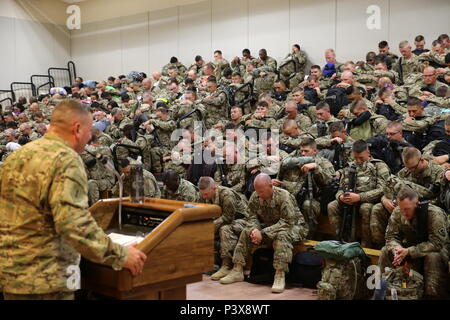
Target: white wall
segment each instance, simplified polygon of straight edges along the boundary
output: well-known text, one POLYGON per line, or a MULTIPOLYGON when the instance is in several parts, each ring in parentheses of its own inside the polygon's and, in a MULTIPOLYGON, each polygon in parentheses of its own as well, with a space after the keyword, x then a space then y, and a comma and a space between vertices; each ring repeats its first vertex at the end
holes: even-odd
POLYGON ((185 65, 190 65, 195 55, 200 54, 207 60, 212 59, 213 50, 221 49, 228 60, 240 54, 243 48, 249 48, 256 57, 259 48, 266 48, 269 55, 279 60, 288 53, 292 44, 297 43, 306 51, 311 63, 324 65, 323 53, 326 48, 335 48, 339 61, 356 60, 363 60, 367 51, 376 51, 378 42, 385 39, 390 43, 391 51, 398 53, 397 44, 404 39, 412 41, 416 35, 423 34, 429 45, 439 34, 450 31, 450 21, 447 16, 450 11, 450 0, 431 0, 427 2, 416 0, 403 1, 399 0, 242 0, 209 0, 201 2, 144 13, 137 15, 84 24, 81 30, 72 33, 72 57, 77 66, 78 74, 90 79, 103 79, 110 75, 126 74, 132 70, 150 72, 161 68, 173 56, 177 56, 185 65), (381 10, 381 30, 367 30, 366 23, 368 16, 366 10, 369 5, 378 5, 381 10))
POLYGON ((57 24, 50 18, 46 21, 42 16, 37 19, 31 8, 25 9, 13 0, 0 0, 0 90, 8 90, 11 82, 29 82, 32 74, 47 74, 48 67, 65 67, 70 59, 70 32, 66 29, 57 24))

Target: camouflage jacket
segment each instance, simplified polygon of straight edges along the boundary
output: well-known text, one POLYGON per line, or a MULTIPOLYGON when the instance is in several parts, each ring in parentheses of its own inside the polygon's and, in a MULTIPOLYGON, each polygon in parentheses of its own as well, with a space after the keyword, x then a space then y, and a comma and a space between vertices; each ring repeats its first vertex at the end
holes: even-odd
POLYGON ((261 230, 268 238, 273 240, 280 232, 288 232, 295 230, 300 239, 304 239, 308 231, 308 227, 301 212, 300 211, 293 196, 287 191, 277 187, 273 187, 273 194, 271 199, 267 201, 260 198, 256 192, 253 193, 249 201, 249 209, 248 228, 250 229, 255 228, 261 230))
POLYGON ((72 274, 71 269, 77 268, 80 261, 80 253, 89 260, 109 265, 119 271, 125 262, 128 252, 126 248, 113 243, 97 224, 88 210, 88 195, 87 178, 81 158, 69 145, 66 141, 54 134, 47 133, 43 138, 29 143, 11 155, 0 170, 0 279, 4 292, 16 294, 42 294, 60 291, 72 291, 76 289, 68 285, 72 274))
MULTIPOLYGON (((143 171, 144 185, 144 197, 155 198, 161 198, 161 192, 158 185, 156 179, 153 174, 148 171, 144 169, 143 171)), ((123 184, 123 196, 125 197, 131 195, 133 182, 131 175, 127 177, 122 174, 123 184)), ((117 182, 113 188, 112 192, 114 196, 119 196, 119 183, 117 182)))
POLYGON ((199 202, 200 198, 199 193, 194 185, 190 182, 184 179, 180 179, 180 183, 178 189, 174 192, 171 191, 164 186, 161 193, 161 197, 164 199, 175 200, 179 201, 192 202, 199 202))
MULTIPOLYGON (((235 164, 222 164, 225 177, 226 177, 226 181, 230 189, 231 189, 237 192, 241 192, 245 184, 245 165, 237 163, 235 164)), ((222 185, 223 183, 220 170, 218 167, 215 172, 214 179, 218 184, 222 185)))
POLYGON ((386 232, 386 247, 391 251, 396 248, 407 248, 412 259, 424 257, 427 253, 436 252, 440 252, 448 241, 448 220, 446 215, 442 209, 436 206, 430 204, 428 208, 427 228, 428 234, 428 241, 417 243, 416 239, 417 219, 415 216, 412 220, 407 220, 400 212, 400 207, 395 208, 390 217, 386 232))

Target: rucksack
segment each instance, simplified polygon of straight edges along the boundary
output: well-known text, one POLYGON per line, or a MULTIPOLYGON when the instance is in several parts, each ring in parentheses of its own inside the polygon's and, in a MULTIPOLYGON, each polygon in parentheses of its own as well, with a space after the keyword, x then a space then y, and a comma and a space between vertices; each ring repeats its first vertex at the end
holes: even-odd
POLYGON ((336 241, 322 241, 314 246, 315 251, 326 258, 326 265, 323 271, 321 280, 317 285, 319 300, 332 300, 341 299, 345 300, 360 299, 368 295, 368 289, 366 285, 365 272, 370 260, 367 256, 358 242, 348 243, 343 243, 336 241))
POLYGON ((437 140, 441 140, 446 137, 445 124, 445 120, 440 120, 436 122, 428 129, 425 145, 426 145, 433 141, 437 140))
POLYGON ((341 109, 345 106, 349 104, 349 101, 347 97, 346 90, 343 88, 332 88, 330 89, 329 89, 326 96, 325 101, 330 107, 330 110, 332 114, 336 117, 341 109))
POLYGON ((392 121, 398 120, 401 117, 395 111, 389 104, 379 104, 381 105, 377 105, 377 109, 376 114, 384 116, 387 120, 392 121))
POLYGON ((289 270, 288 280, 292 285, 315 289, 322 276, 322 270, 325 266, 325 259, 316 252, 298 252, 294 257, 289 270))
POLYGON ((361 258, 357 257, 352 259, 343 261, 338 261, 331 259, 326 259, 326 265, 323 271, 321 280, 317 283, 318 295, 318 300, 347 300, 362 299, 368 295, 368 290, 365 277, 366 263, 361 258))
POLYGON ((275 274, 275 270, 273 266, 273 262, 274 250, 271 248, 259 248, 254 251, 253 255, 252 264, 249 276, 246 279, 246 281, 251 283, 258 284, 273 284, 275 274))
POLYGON ((382 279, 387 281, 387 288, 385 294, 385 300, 418 300, 422 298, 424 290, 424 285, 423 276, 418 272, 412 269, 407 269, 402 266, 400 266, 393 269, 389 268, 387 271, 382 274, 382 279))

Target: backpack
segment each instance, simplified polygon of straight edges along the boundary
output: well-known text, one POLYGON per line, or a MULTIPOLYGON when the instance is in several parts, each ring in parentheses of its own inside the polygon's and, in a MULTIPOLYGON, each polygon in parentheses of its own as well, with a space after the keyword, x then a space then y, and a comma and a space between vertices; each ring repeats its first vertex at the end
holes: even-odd
POLYGON ((295 255, 293 260, 289 269, 290 271, 288 277, 289 281, 292 285, 297 286, 315 289, 322 276, 322 270, 325 265, 325 259, 315 252, 300 252, 295 255))
POLYGON ((253 255, 252 264, 249 276, 246 279, 246 281, 255 284, 273 284, 275 274, 275 270, 273 266, 273 262, 274 250, 271 248, 259 248, 254 251, 253 255))
POLYGON ((314 249, 322 256, 326 258, 326 265, 323 271, 321 279, 317 285, 319 300, 332 300, 341 299, 345 300, 360 299, 367 296, 368 292, 365 276, 365 271, 370 262, 370 260, 363 251, 360 244, 356 242, 350 243, 343 243, 336 241, 323 241, 315 245, 314 249))
POLYGON ((387 120, 392 121, 398 120, 401 117, 395 111, 389 104, 381 104, 377 106, 377 109, 376 114, 384 116, 387 120))
POLYGON ((385 300, 418 300, 422 298, 424 290, 424 285, 423 276, 418 272, 412 269, 407 270, 402 266, 393 269, 389 268, 387 271, 382 274, 382 280, 385 280, 387 283, 387 287, 385 295, 385 300))
POLYGON ((436 122, 428 129, 425 145, 426 145, 433 141, 437 140, 441 140, 446 137, 445 124, 445 120, 440 120, 436 122))
POLYGON ((336 117, 343 106, 349 105, 349 101, 346 94, 346 90, 342 88, 332 88, 330 89, 329 89, 326 96, 325 101, 330 107, 330 110, 332 114, 336 117))

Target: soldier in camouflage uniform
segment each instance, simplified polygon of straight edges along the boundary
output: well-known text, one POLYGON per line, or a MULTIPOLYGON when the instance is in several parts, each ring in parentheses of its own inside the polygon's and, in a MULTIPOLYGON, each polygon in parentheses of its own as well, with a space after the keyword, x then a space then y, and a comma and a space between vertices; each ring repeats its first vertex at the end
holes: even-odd
POLYGON ((162 198, 165 199, 180 201, 189 202, 199 202, 200 198, 199 192, 194 185, 190 182, 184 179, 180 178, 179 174, 173 170, 169 170, 164 172, 163 177, 163 181, 164 185, 162 191, 162 198))
POLYGON ((86 167, 86 171, 88 179, 88 195, 89 203, 91 206, 97 202, 100 198, 100 192, 106 191, 112 188, 115 182, 115 177, 113 172, 105 167, 106 166, 96 157, 100 155, 112 162, 112 157, 111 150, 107 147, 101 145, 96 136, 92 136, 90 143, 85 147, 85 151, 80 155, 86 167))
POLYGON ((249 128, 262 129, 273 129, 277 127, 277 123, 274 117, 269 116, 269 106, 266 101, 258 101, 256 104, 256 110, 254 113, 246 115, 242 117, 242 121, 245 123, 245 127, 249 128))
MULTIPOLYGON (((144 187, 144 197, 155 198, 161 198, 161 193, 156 179, 152 173, 144 169, 143 171, 144 187)), ((134 181, 132 181, 131 170, 131 165, 129 159, 123 159, 120 163, 121 170, 122 174, 123 184, 123 196, 131 196, 133 188, 134 181)), ((112 194, 115 196, 119 196, 119 182, 117 182, 112 189, 112 194)))
POLYGON ((398 73, 399 77, 400 83, 403 83, 405 78, 407 78, 410 74, 418 72, 418 68, 420 63, 418 56, 412 53, 412 48, 408 41, 401 41, 399 44, 399 50, 402 55, 391 68, 398 73))
POLYGON ((389 176, 389 169, 387 165, 380 160, 372 159, 366 142, 360 140, 353 143, 352 151, 355 161, 349 163, 348 167, 344 168, 340 183, 339 189, 336 195, 336 200, 328 204, 328 212, 330 223, 338 236, 340 234, 343 206, 345 204, 355 206, 362 219, 362 228, 361 243, 363 247, 371 247, 370 223, 371 211, 375 203, 378 203, 383 193, 384 187, 389 176), (347 192, 349 185, 349 167, 356 166, 356 185, 354 192, 347 192))
POLYGON ((77 102, 69 100, 58 104, 53 114, 49 131, 44 137, 28 144, 10 156, 0 170, 0 249, 0 279, 5 299, 74 299, 73 292, 80 288, 80 273, 79 269, 80 253, 89 260, 111 266, 116 270, 127 268, 131 270, 133 275, 138 275, 142 270, 146 256, 134 247, 124 247, 114 243, 110 239, 97 224, 88 211, 87 179, 83 164, 78 154, 82 152, 86 143, 91 137, 92 115, 77 102))
POLYGON ((217 89, 217 80, 213 77, 209 77, 207 83, 207 88, 209 95, 202 99, 200 103, 204 105, 206 110, 206 118, 205 120, 207 129, 210 129, 221 123, 223 124, 226 121, 223 119, 228 119, 228 99, 227 95, 224 91, 217 89))
POLYGON ((219 249, 222 262, 221 268, 211 276, 211 280, 219 280, 227 275, 231 271, 232 263, 232 256, 238 241, 240 234, 246 225, 246 218, 248 218, 248 203, 245 197, 229 188, 217 185, 211 177, 201 177, 199 181, 198 186, 201 197, 201 202, 205 203, 219 205, 222 209, 222 215, 214 220, 215 236, 219 241, 219 249))
POLYGON ((238 146, 233 142, 227 142, 223 149, 223 159, 226 161, 219 162, 217 165, 218 167, 215 172, 214 177, 215 182, 219 185, 225 186, 238 193, 242 193, 243 188, 245 184, 245 179, 242 177, 245 177, 245 164, 241 163, 241 155, 239 151, 238 146))
POLYGON ((315 233, 321 211, 319 199, 320 191, 323 187, 331 183, 335 175, 335 171, 331 162, 324 158, 317 155, 317 145, 311 137, 302 139, 300 149, 284 160, 277 178, 273 180, 273 184, 289 191, 297 200, 298 204, 302 211, 309 226, 309 239, 315 233), (298 157, 311 157, 307 164, 297 165, 298 157), (312 190, 308 190, 308 183, 310 183, 312 190), (312 182, 307 180, 312 178, 312 182))
POLYGON ((195 122, 199 122, 203 126, 206 117, 206 113, 205 106, 197 101, 197 94, 195 90, 186 90, 184 94, 185 100, 181 101, 179 105, 176 106, 173 115, 174 119, 179 121, 179 119, 194 110, 198 110, 199 114, 196 112, 192 114, 187 118, 180 121, 180 128, 185 128, 189 126, 195 127, 195 122))
POLYGON ((155 114, 158 119, 151 119, 144 123, 144 125, 148 131, 152 133, 155 142, 155 146, 151 148, 150 152, 151 154, 152 172, 157 173, 161 173, 163 170, 163 158, 166 153, 169 152, 174 144, 171 140, 171 136, 176 127, 175 121, 169 118, 168 110, 163 107, 159 107, 155 114))
POLYGON ((330 111, 330 107, 327 102, 322 102, 317 103, 316 108, 316 116, 317 120, 308 130, 309 133, 318 138, 328 135, 329 131, 328 129, 330 124, 339 120, 332 115, 330 111))
POLYGON ((298 112, 297 104, 294 100, 290 100, 286 102, 285 106, 285 110, 286 116, 278 120, 278 125, 281 131, 281 128, 285 120, 290 119, 292 119, 296 121, 298 126, 301 130, 303 132, 307 132, 310 128, 312 124, 312 123, 309 117, 303 114, 298 112))
POLYGON ((124 112, 121 109, 117 108, 113 108, 109 117, 108 115, 108 120, 110 121, 110 125, 106 128, 105 133, 109 135, 114 139, 118 139, 122 137, 123 137, 123 128, 128 124, 132 124, 132 120, 129 118, 124 116, 124 112))
POLYGON ((442 167, 430 161, 423 158, 421 152, 414 147, 404 148, 402 157, 405 167, 398 172, 398 176, 391 176, 387 181, 383 195, 381 199, 381 203, 376 204, 372 210, 370 221, 371 234, 373 239, 374 247, 379 248, 383 245, 386 228, 388 223, 389 217, 396 206, 395 199, 395 195, 402 187, 408 187, 414 190, 419 196, 420 200, 427 200, 434 204, 438 204, 439 200, 439 196, 441 189, 440 185, 444 185, 445 181, 443 175, 444 171, 442 167))
POLYGON ((442 209, 436 206, 430 204, 419 210, 419 206, 418 194, 410 188, 404 188, 397 194, 398 207, 393 211, 388 224, 386 234, 386 244, 383 248, 378 262, 383 273, 386 267, 393 268, 401 265, 406 261, 424 276, 424 290, 425 298, 442 299, 448 298, 447 290, 448 276, 446 253, 444 252, 448 243, 448 218, 442 209), (418 217, 419 213, 427 215, 426 226, 420 226, 424 221, 418 217), (418 232, 423 229, 425 232, 418 232))
POLYGON ((299 209, 293 196, 287 191, 277 187, 273 187, 271 179, 267 174, 260 174, 255 180, 255 191, 249 201, 249 216, 246 227, 241 233, 233 255, 233 262, 234 266, 231 272, 226 276, 220 279, 220 283, 227 284, 244 280, 243 268, 246 264, 253 245, 259 245, 263 243, 272 245, 274 249, 274 258, 273 265, 276 271, 275 278, 272 288, 272 292, 279 293, 284 291, 285 283, 285 274, 292 259, 292 251, 294 243, 304 240, 308 232, 308 227, 299 209))

